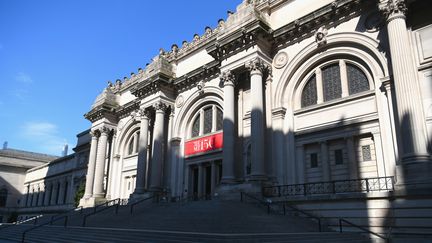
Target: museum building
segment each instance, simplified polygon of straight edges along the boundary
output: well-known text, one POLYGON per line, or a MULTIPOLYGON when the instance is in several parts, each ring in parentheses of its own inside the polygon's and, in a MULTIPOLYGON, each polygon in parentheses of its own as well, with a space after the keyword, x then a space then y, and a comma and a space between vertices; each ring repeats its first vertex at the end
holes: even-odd
POLYGON ((202 199, 238 197, 239 192, 262 193, 268 197, 298 200, 299 205, 314 205, 318 212, 328 205, 326 215, 340 214, 342 211, 330 211, 344 205, 351 205, 353 211, 361 207, 370 225, 382 226, 391 209, 404 206, 413 194, 413 205, 426 205, 431 203, 432 169, 429 144, 432 138, 432 20, 430 16, 431 4, 424 0, 409 1, 397 0, 322 0, 318 1, 280 0, 245 0, 224 20, 219 20, 215 28, 206 27, 203 34, 195 34, 192 40, 173 45, 169 51, 161 50, 145 68, 140 68, 129 76, 111 83, 99 94, 85 118, 91 121, 87 171, 76 178, 85 179, 85 192, 80 202, 81 206, 90 207, 107 200, 119 198, 127 200, 158 193, 173 201, 189 198, 202 199), (361 193, 338 196, 337 190, 361 193), (380 223, 368 218, 374 209, 380 223), (319 198, 313 198, 313 194, 321 194, 319 198))

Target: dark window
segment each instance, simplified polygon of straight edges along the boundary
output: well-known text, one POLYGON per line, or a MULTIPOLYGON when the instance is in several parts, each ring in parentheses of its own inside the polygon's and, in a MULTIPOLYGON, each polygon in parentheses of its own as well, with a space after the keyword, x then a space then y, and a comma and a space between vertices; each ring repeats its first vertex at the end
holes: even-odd
POLYGON ((31 196, 31 198, 29 206, 33 206, 34 194, 35 194, 34 189, 32 189, 31 196))
POLYGON ((370 145, 366 145, 361 147, 362 149, 362 153, 363 161, 371 161, 372 159, 370 145))
POLYGON ((246 157, 247 155, 246 168, 246 175, 250 175, 251 173, 252 164, 251 163, 251 145, 248 145, 247 152, 246 157))
POLYGON ((313 168, 317 168, 318 166, 318 157, 317 153, 311 153, 310 156, 311 166, 309 167, 313 168))
POLYGON ((217 114, 216 121, 216 130, 218 131, 223 129, 223 114, 222 109, 221 111, 218 107, 217 109, 217 111, 216 116, 217 114))
POLYGON ((203 134, 206 134, 211 133, 212 127, 213 112, 211 107, 210 107, 204 110, 204 129, 203 134))
POLYGON ((128 155, 130 155, 134 153, 134 141, 135 139, 133 135, 128 145, 128 155))
POLYGON ((367 78, 365 74, 357 67, 351 64, 347 64, 347 73, 349 88, 349 95, 369 90, 369 83, 367 78))
POLYGON ((342 149, 338 149, 334 151, 335 160, 335 164, 338 165, 344 164, 343 163, 343 151, 342 149))
POLYGON ((342 93, 341 83, 340 72, 340 68, 338 64, 333 64, 331 65, 326 67, 322 69, 322 79, 323 85, 324 101, 327 101, 335 99, 340 98, 342 93))
POLYGON ((53 193, 54 185, 52 184, 51 183, 49 195, 48 205, 52 205, 51 204, 53 193))
POLYGON ((312 105, 317 104, 317 94, 316 79, 316 75, 314 74, 307 82, 303 90, 301 100, 301 105, 302 107, 306 107, 312 105))
POLYGON ((59 204, 59 201, 60 197, 59 199, 60 187, 60 183, 57 183, 57 187, 56 196, 55 203, 58 204, 59 204))
POLYGON ((35 205, 38 206, 39 206, 39 200, 40 194, 40 190, 38 187, 38 192, 37 190, 35 205))
POLYGON ((63 199, 63 204, 66 204, 67 203, 66 199, 67 201, 68 187, 68 183, 66 180, 65 185, 63 199))
POLYGON ((6 205, 8 193, 8 190, 5 188, 4 188, 0 190, 0 207, 5 207, 6 205))
POLYGON ((200 115, 198 115, 194 121, 193 125, 192 126, 192 137, 195 137, 199 136, 200 128, 200 115))

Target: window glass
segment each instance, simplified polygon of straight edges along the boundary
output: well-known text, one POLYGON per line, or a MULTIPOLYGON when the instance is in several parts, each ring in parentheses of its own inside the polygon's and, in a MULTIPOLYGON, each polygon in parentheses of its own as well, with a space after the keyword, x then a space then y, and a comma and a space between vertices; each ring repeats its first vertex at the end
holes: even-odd
POLYGON ((213 115, 212 107, 209 107, 204 110, 204 130, 203 134, 206 134, 211 133, 212 127, 212 123, 213 115))
POLYGON ((335 99, 340 98, 342 93, 341 82, 340 73, 340 69, 338 64, 334 64, 323 68, 322 73, 323 89, 324 97, 324 101, 327 101, 335 99))
POLYGON ((311 155, 310 153, 311 164, 311 168, 315 168, 318 167, 318 158, 317 153, 312 153, 311 155))
POLYGON ((198 115, 194 121, 193 125, 192 126, 192 137, 196 137, 199 136, 200 124, 200 115, 198 115))
POLYGON ((301 99, 301 103, 302 107, 306 107, 312 105, 317 104, 317 94, 316 79, 316 75, 314 74, 308 81, 303 90, 301 99))
POLYGON ((218 131, 223 129, 223 114, 222 109, 221 111, 218 107, 217 109, 217 113, 216 116, 217 114, 216 120, 217 124, 216 125, 216 130, 218 131))
POLYGON ((369 83, 367 78, 365 74, 357 67, 351 64, 347 64, 347 72, 349 88, 349 95, 369 90, 369 83))
POLYGON ((128 145, 128 155, 129 155, 133 154, 134 150, 134 139, 135 139, 133 135, 128 145))
POLYGON ((335 164, 338 165, 343 164, 343 153, 342 149, 338 149, 334 151, 335 160, 335 164))
POLYGON ((366 145, 361 147, 362 149, 362 153, 363 161, 371 161, 372 159, 370 145, 366 145))

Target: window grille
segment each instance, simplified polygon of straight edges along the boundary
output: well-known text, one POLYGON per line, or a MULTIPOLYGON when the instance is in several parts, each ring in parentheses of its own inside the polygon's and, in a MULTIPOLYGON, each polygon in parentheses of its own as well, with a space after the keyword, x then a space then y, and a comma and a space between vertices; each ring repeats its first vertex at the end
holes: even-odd
POLYGON ((363 161, 370 161, 372 160, 371 151, 370 145, 365 145, 361 147, 362 149, 362 153, 363 161))
POLYGON ((339 98, 341 98, 342 90, 341 85, 340 68, 338 64, 334 64, 324 68, 322 71, 323 90, 324 96, 324 101, 327 101, 339 98))
POLYGON ((347 72, 349 88, 349 95, 369 90, 369 83, 367 78, 365 74, 357 67, 351 64, 347 64, 347 72))
POLYGON ((223 114, 222 109, 221 111, 218 107, 217 109, 216 118, 216 130, 218 131, 223 129, 223 114))
POLYGON ((204 129, 203 134, 206 134, 211 133, 212 127, 213 112, 211 107, 204 110, 204 129))
POLYGON ((198 115, 194 121, 192 128, 192 137, 196 137, 199 136, 200 128, 200 115, 198 115))
POLYGON ((303 91, 301 99, 301 103, 302 107, 305 107, 317 104, 317 94, 316 79, 316 75, 314 74, 308 81, 303 90, 303 91))

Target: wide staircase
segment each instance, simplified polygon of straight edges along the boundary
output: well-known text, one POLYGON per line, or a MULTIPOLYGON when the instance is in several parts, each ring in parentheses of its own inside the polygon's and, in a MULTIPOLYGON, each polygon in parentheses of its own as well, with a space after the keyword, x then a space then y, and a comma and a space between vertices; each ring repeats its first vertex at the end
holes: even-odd
POLYGON ((262 202, 243 199, 243 202, 237 201, 208 200, 202 201, 186 201, 173 203, 167 202, 155 202, 151 200, 142 201, 131 209, 130 205, 119 205, 120 201, 115 203, 87 209, 74 211, 52 217, 40 217, 36 225, 32 224, 7 225, 0 227, 0 242, 22 242, 24 232, 26 231, 24 242, 337 242, 348 242, 355 243, 375 241, 358 233, 341 233, 332 231, 324 226, 319 227, 316 221, 299 216, 296 212, 284 212, 274 209, 267 208, 262 202))

